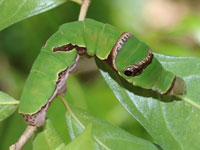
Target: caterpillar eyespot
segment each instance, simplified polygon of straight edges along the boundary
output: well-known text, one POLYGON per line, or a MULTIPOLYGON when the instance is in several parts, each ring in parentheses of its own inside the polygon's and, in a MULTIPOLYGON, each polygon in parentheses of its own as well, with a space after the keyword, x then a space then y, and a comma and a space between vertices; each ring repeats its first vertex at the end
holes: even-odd
POLYGON ((127 32, 123 32, 110 25, 101 23, 91 19, 87 19, 84 21, 78 21, 62 25, 56 33, 52 35, 41 50, 40 54, 35 61, 31 70, 23 91, 20 102, 19 111, 29 125, 38 126, 43 125, 45 121, 46 111, 52 101, 57 95, 63 95, 66 91, 65 84, 69 74, 75 71, 80 56, 85 56, 90 57, 94 56, 109 63, 112 68, 122 77, 133 85, 146 89, 151 89, 161 94, 175 95, 184 93, 186 88, 179 88, 179 86, 185 87, 184 80, 176 76, 172 73, 164 69, 158 60, 154 58, 151 49, 144 43, 140 41, 132 34, 127 32))
POLYGON ((133 71, 131 71, 127 69, 127 70, 124 71, 124 74, 127 76, 134 76, 133 73, 133 71))
POLYGON ((139 62, 135 64, 131 65, 130 65, 123 70, 125 71, 123 71, 126 76, 130 76, 132 77, 140 75, 147 66, 150 65, 153 59, 153 55, 151 50, 149 47, 148 54, 148 55, 139 62))

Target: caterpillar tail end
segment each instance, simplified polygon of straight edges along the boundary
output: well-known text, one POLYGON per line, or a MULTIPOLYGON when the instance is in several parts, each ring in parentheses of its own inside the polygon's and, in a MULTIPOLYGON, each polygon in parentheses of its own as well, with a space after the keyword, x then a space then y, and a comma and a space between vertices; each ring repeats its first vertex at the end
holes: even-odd
POLYGON ((179 77, 176 77, 174 81, 173 86, 167 95, 184 95, 186 92, 186 85, 183 79, 179 77))

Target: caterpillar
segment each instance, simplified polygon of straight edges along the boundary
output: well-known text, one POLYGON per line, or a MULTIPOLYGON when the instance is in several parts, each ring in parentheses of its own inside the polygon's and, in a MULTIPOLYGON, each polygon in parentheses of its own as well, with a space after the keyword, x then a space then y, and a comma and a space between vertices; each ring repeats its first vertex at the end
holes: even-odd
POLYGON ((41 50, 33 65, 27 80, 23 91, 20 100, 19 112, 23 117, 26 123, 33 126, 42 126, 45 122, 46 111, 54 98, 58 95, 63 95, 66 91, 66 81, 70 73, 76 70, 78 59, 82 56, 97 57, 98 59, 106 61, 119 75, 135 86, 141 87, 145 89, 152 89, 160 94, 175 95, 183 94, 185 91, 185 85, 183 79, 177 77, 172 73, 164 69, 157 59, 153 55, 151 48, 144 43, 140 41, 132 34, 127 32, 123 32, 116 28, 108 24, 104 24, 91 19, 87 19, 84 21, 78 21, 61 25, 58 31, 51 36, 41 50))

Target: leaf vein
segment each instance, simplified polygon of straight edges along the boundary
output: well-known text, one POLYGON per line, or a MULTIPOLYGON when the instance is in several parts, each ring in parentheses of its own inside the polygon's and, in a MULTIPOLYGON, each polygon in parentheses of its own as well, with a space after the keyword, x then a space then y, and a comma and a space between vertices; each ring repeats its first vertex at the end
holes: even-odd
POLYGON ((7 19, 7 20, 11 20, 11 18, 15 17, 23 6, 24 6, 27 1, 28 0, 24 0, 24 2, 20 5, 19 6, 14 14, 7 19))

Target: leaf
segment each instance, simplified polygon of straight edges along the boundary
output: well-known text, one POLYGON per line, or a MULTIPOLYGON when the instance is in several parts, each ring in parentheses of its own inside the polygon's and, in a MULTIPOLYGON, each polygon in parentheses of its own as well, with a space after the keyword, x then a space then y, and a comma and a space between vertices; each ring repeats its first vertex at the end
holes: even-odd
POLYGON ((37 135, 33 142, 33 150, 81 150, 93 150, 94 148, 94 140, 92 136, 92 124, 89 124, 81 134, 75 139, 67 145, 64 142, 60 137, 56 130, 52 124, 50 120, 47 120, 43 131, 38 134, 37 135))
POLYGON ((92 124, 88 124, 84 131, 76 138, 73 141, 63 148, 61 149, 64 150, 95 150, 94 147, 94 140, 92 134, 92 124))
MULTIPOLYGON (((41 13, 51 9, 60 5, 68 1, 68 0, 28 0, 20 0, 16 1, 10 0, 0 0, 0 30, 1 30, 15 23, 24 19, 41 13)), ((82 1, 80 0, 71 0, 80 4, 81 4, 82 1)))
POLYGON ((73 139, 78 136, 89 123, 92 123, 93 127, 93 136, 95 140, 95 150, 146 150, 157 150, 156 146, 149 142, 145 140, 136 137, 128 133, 123 130, 108 123, 102 120, 92 116, 87 113, 87 112, 71 107, 70 113, 66 113, 67 123, 72 140, 73 139))
POLYGON ((0 121, 4 120, 5 119, 10 116, 14 111, 15 113, 16 108, 18 107, 19 101, 16 101, 16 100, 5 93, 0 91, 0 121))
POLYGON ((200 145, 198 144, 200 139, 200 116, 200 89, 200 58, 186 57, 173 57, 155 54, 155 57, 161 62, 164 67, 185 80, 187 90, 186 91, 186 95, 182 96, 175 97, 163 96, 156 93, 150 90, 146 90, 138 87, 133 86, 120 77, 106 64, 97 60, 97 63, 103 76, 110 87, 120 102, 134 118, 136 118, 141 124, 150 134, 154 138, 155 142, 161 146, 165 150, 187 150, 189 149, 196 150, 200 149, 200 145))
POLYGON ((33 146, 33 150, 55 150, 58 146, 62 147, 64 143, 63 141, 58 134, 54 127, 51 123, 50 120, 47 120, 43 131, 38 134, 37 135, 32 144, 33 146))

